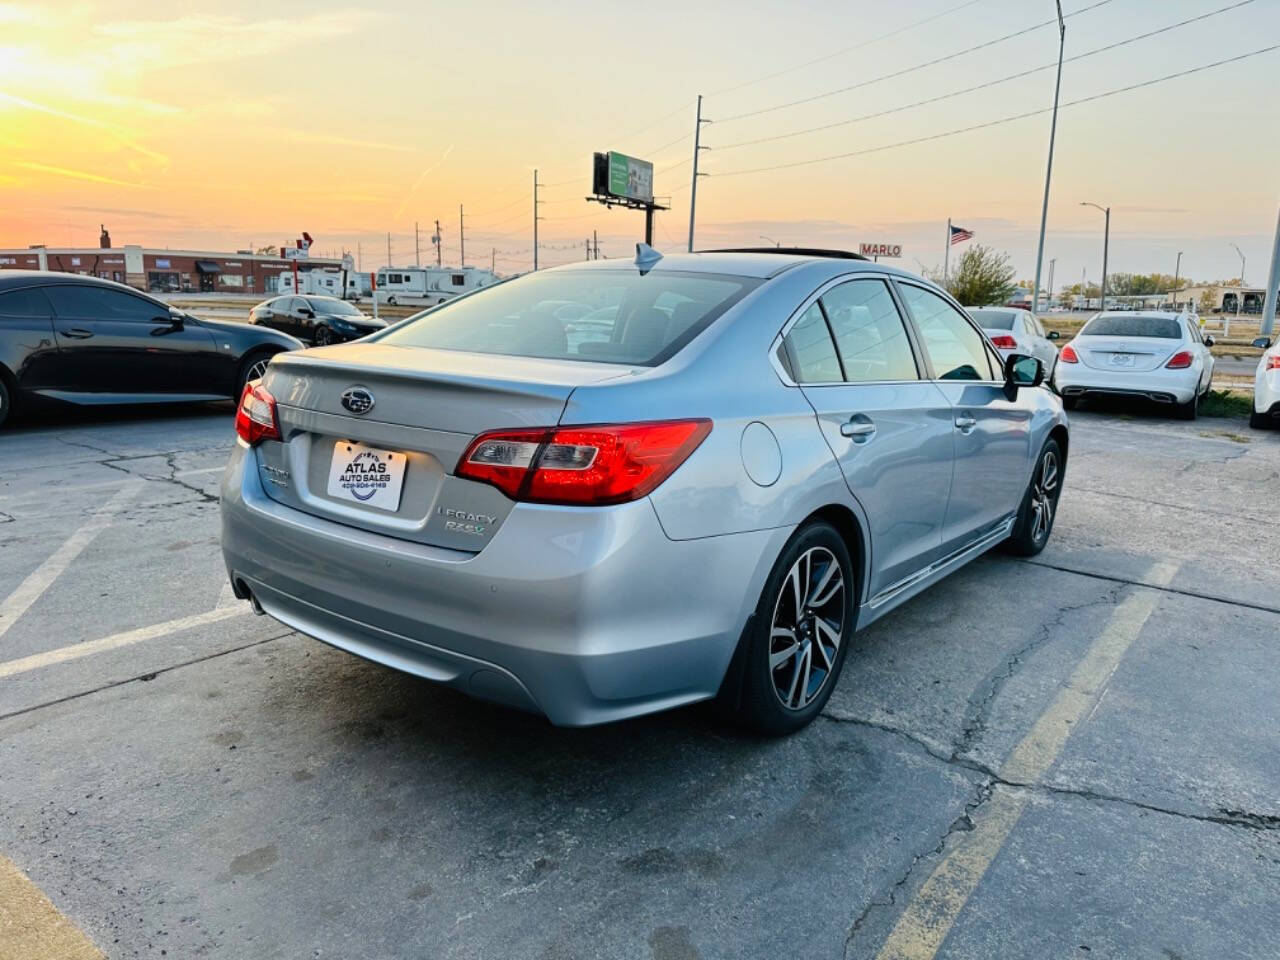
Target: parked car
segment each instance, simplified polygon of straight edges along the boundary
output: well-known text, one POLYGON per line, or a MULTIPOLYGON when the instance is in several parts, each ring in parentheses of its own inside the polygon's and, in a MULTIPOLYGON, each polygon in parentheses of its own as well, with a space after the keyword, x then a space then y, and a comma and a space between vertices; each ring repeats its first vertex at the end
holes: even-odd
POLYGON ((1060 338, 1057 331, 1046 332, 1037 316, 1024 307, 965 307, 969 313, 985 331, 994 346, 1006 357, 1013 353, 1033 355, 1040 360, 1046 371, 1046 379, 1051 379, 1058 360, 1058 349, 1054 342, 1060 338))
POLYGON ((261 377, 273 355, 302 347, 296 339, 275 331, 194 317, 123 284, 79 275, 32 271, 5 271, 0 274, 0 424, 16 403, 54 401, 83 405, 201 401, 240 397, 246 382, 261 377))
POLYGON ((1262 337, 1253 341, 1253 345, 1265 349, 1256 370, 1255 379, 1254 409, 1251 413, 1250 422, 1251 427, 1262 429, 1280 427, 1280 343, 1272 343, 1268 337, 1262 337))
POLYGON ((386 327, 385 321, 365 315, 353 304, 338 298, 326 296, 300 296, 288 294, 260 303, 251 309, 248 323, 278 330, 317 346, 344 342, 360 338, 386 327))
POLYGON ((1050 537, 1067 461, 1068 430, 1060 399, 1042 386, 1043 366, 1033 356, 1002 358, 959 304, 927 280, 859 257, 777 249, 660 256, 645 248, 635 262, 599 261, 540 271, 471 294, 356 343, 294 353, 273 363, 263 381, 246 389, 237 419, 238 442, 221 482, 222 547, 233 590, 265 613, 330 645, 484 698, 541 712, 557 725, 595 724, 715 698, 752 728, 774 735, 797 730, 823 709, 846 658, 852 634, 999 543, 1024 556, 1038 553, 1050 537), (548 300, 618 304, 614 315, 592 313, 610 336, 572 341, 548 300))
POLYGON ((1180 418, 1194 420, 1201 400, 1211 387, 1214 359, 1210 349, 1215 340, 1202 334, 1196 318, 1184 312, 1113 312, 1100 313, 1085 324, 1078 335, 1061 349, 1054 381, 1068 411, 1082 399, 1110 396, 1139 397, 1171 406, 1180 418))

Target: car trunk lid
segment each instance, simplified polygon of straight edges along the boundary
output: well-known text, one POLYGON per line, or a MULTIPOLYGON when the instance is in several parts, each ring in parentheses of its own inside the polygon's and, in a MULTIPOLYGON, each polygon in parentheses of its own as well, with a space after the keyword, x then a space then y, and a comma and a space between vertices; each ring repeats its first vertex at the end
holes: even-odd
POLYGON ((480 551, 501 526, 514 503, 492 486, 452 476, 460 456, 474 435, 497 428, 556 425, 574 388, 627 374, 630 369, 616 365, 485 355, 368 343, 355 343, 282 355, 272 365, 263 384, 276 400, 282 440, 262 442, 255 450, 263 487, 269 497, 312 515, 405 540, 471 552, 480 551))
POLYGON ((1117 371, 1150 371, 1156 369, 1180 347, 1180 341, 1164 338, 1136 337, 1084 336, 1073 339, 1072 345, 1081 362, 1090 368, 1117 371))

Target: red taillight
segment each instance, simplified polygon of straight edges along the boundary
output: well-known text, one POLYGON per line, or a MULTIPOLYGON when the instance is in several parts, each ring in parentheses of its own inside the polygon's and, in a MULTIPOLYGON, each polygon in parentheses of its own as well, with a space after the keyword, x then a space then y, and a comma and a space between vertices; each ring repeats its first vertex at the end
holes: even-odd
POLYGON ((626 502, 645 497, 667 479, 705 439, 713 426, 710 420, 682 420, 630 424, 494 431, 478 436, 462 455, 454 474, 494 485, 516 501, 577 505, 602 505, 626 502))
POLYGON ((1073 346, 1069 344, 1062 347, 1060 354, 1060 361, 1066 363, 1078 363, 1078 358, 1073 346))
POLYGON ((1267 357, 1265 368, 1267 370, 1280 370, 1280 354, 1274 354, 1267 357))
POLYGON ((237 413, 235 423, 237 436, 251 446, 268 439, 281 440, 278 422, 275 399, 258 381, 246 384, 237 413))
POLYGON ((995 335, 991 339, 992 344, 998 349, 1003 350, 1012 350, 1017 348, 1017 340, 1011 335, 995 335))
POLYGON ((1166 364, 1166 368, 1173 369, 1184 369, 1190 367, 1193 361, 1192 354, 1187 351, 1179 351, 1172 356, 1166 364))

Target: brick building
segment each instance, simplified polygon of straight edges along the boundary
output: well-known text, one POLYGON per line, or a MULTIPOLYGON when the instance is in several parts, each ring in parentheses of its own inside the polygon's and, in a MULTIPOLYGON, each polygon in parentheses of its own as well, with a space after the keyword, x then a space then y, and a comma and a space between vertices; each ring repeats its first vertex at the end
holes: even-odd
MULTIPOLYGON (((292 261, 277 257, 240 252, 234 254, 148 248, 136 244, 115 248, 60 248, 37 246, 19 249, 0 249, 0 270, 11 269, 43 270, 83 274, 123 283, 154 293, 239 293, 270 294, 277 291, 281 272, 292 271, 292 261)), ((341 259, 312 257, 298 262, 300 272, 315 269, 342 270, 341 259)))

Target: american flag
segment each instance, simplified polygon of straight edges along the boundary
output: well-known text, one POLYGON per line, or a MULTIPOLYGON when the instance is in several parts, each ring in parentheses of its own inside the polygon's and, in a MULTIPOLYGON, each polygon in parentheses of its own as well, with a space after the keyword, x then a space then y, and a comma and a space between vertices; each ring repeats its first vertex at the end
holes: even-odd
POLYGON ((950 227, 950 243, 953 245, 969 240, 974 236, 973 232, 967 229, 954 225, 950 227))

